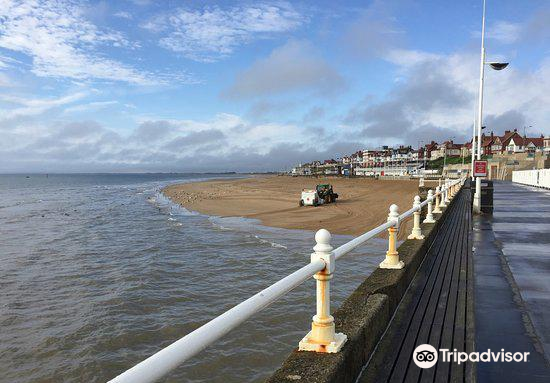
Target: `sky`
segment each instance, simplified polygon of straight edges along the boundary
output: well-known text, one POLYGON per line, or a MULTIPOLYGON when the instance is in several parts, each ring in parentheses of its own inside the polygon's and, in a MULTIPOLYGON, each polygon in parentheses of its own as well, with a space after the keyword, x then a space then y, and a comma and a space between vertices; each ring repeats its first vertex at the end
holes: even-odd
MULTIPOLYGON (((479 79, 482 1, 402 0, 285 2, 281 1, 151 1, 145 0, 85 1, 75 0, 29 1, 0 0, 0 172, 194 172, 286 170, 297 163, 336 157, 383 145, 413 145, 451 139, 460 143, 470 139, 476 109, 479 79)), ((550 135, 550 0, 487 0, 486 60, 511 62, 504 71, 486 70, 483 125, 497 133, 516 128, 529 136, 550 135)))

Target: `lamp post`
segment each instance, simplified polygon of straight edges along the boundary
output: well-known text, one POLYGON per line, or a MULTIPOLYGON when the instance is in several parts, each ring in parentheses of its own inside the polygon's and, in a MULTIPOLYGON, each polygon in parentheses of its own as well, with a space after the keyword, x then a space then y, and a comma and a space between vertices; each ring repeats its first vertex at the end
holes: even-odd
POLYGON ((472 132, 471 156, 471 181, 475 181, 474 174, 474 166, 475 156, 476 136, 476 115, 474 115, 473 127, 472 132))
POLYGON ((422 174, 426 174, 426 151, 425 151, 423 146, 420 145, 424 145, 424 141, 420 140, 422 141, 418 141, 418 154, 417 165, 419 161, 420 163, 420 150, 422 150, 422 159, 424 163, 424 165, 422 168, 422 174))
POLYGON ((423 172, 425 175, 426 171, 426 158, 427 154, 426 147, 424 146, 422 151, 423 155, 423 172))
MULTIPOLYGON (((481 139, 482 123, 483 95, 484 69, 485 65, 489 65, 493 70, 501 70, 507 67, 509 63, 489 62, 485 62, 485 48, 484 44, 485 26, 485 20, 486 0, 483 0, 482 30, 481 37, 481 49, 480 72, 479 94, 478 101, 477 128, 477 145, 476 156, 477 160, 481 160, 481 139)), ((481 212, 481 178, 476 176, 476 185, 473 204, 473 208, 474 212, 479 213, 481 212)))
POLYGON ((525 143, 526 137, 526 129, 528 129, 532 127, 533 126, 524 126, 523 129, 523 151, 526 152, 526 150, 527 152, 525 143))
POLYGON ((443 172, 444 172, 446 165, 446 161, 447 145, 444 145, 444 157, 443 168, 443 172))

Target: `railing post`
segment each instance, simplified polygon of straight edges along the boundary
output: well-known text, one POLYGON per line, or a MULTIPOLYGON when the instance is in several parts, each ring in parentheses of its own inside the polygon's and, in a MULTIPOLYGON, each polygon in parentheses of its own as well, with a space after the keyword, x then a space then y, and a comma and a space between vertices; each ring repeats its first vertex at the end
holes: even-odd
POLYGON ((316 315, 313 316, 312 329, 299 343, 299 350, 329 353, 335 353, 339 351, 347 340, 347 335, 340 333, 335 333, 334 319, 330 312, 330 280, 332 279, 335 268, 335 257, 332 251, 333 247, 330 245, 331 237, 330 233, 324 229, 320 229, 315 235, 316 244, 311 255, 311 262, 321 260, 325 262, 326 267, 322 270, 314 275, 316 282, 316 315))
POLYGON ((404 266, 404 262, 399 260, 399 256, 397 250, 397 236, 399 225, 399 219, 398 206, 393 203, 390 207, 390 212, 388 216, 388 222, 392 222, 395 224, 388 229, 388 243, 389 241, 388 249, 385 260, 380 263, 379 267, 383 269, 402 269, 404 266))
POLYGON ((431 188, 428 192, 427 201, 428 199, 427 210, 427 214, 425 219, 422 223, 435 223, 435 222, 433 214, 433 198, 434 198, 432 189, 431 188))
POLYGON ((439 206, 441 208, 446 208, 447 206, 446 202, 447 198, 446 194, 447 192, 446 186, 443 186, 441 190, 441 196, 439 206))
POLYGON ((413 213, 413 226, 411 234, 406 238, 410 239, 424 239, 424 235, 422 235, 420 224, 421 216, 420 208, 421 200, 420 202, 420 197, 418 195, 414 197, 413 204, 413 208, 418 208, 418 210, 413 213))
POLYGON ((445 183, 446 187, 445 192, 445 200, 444 198, 445 205, 445 207, 447 203, 450 203, 451 197, 450 199, 449 191, 450 185, 450 181, 447 179, 445 183))
POLYGON ((442 187, 438 186, 436 188, 436 199, 435 206, 433 212, 434 213, 442 213, 442 211, 440 208, 441 192, 441 188, 442 187))
POLYGON ((419 187, 424 187, 425 185, 424 179, 422 176, 419 180, 419 187))

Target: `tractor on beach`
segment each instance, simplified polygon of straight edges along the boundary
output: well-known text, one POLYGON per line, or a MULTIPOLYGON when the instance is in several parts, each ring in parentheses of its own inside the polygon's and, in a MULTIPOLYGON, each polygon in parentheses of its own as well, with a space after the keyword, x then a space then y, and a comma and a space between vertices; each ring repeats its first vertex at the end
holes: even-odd
POLYGON ((303 189, 301 195, 299 203, 300 206, 316 206, 330 203, 334 203, 338 197, 338 193, 334 193, 332 185, 328 184, 318 184, 315 189, 303 189))

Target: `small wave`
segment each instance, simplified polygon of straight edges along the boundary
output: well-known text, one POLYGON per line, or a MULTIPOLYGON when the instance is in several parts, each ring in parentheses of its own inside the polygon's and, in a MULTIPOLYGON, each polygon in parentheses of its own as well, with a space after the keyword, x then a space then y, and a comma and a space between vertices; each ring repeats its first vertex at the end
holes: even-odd
POLYGON ((258 235, 254 234, 254 232, 258 232, 257 228, 261 227, 258 223, 259 221, 253 219, 240 217, 227 217, 223 218, 210 215, 209 220, 214 227, 220 230, 241 232, 245 234, 247 238, 252 238, 260 243, 267 244, 275 248, 288 249, 285 245, 263 238, 258 235), (221 225, 223 223, 227 224, 228 226, 221 225))
POLYGON ((223 231, 230 231, 234 229, 231 229, 231 228, 220 225, 212 221, 211 220, 212 225, 216 228, 223 231))
POLYGON ((171 216, 193 216, 198 215, 198 213, 186 209, 180 205, 175 203, 169 198, 162 193, 161 191, 157 191, 155 195, 148 198, 147 201, 161 208, 169 209, 167 213, 171 216))
POLYGON ((41 199, 33 199, 35 200, 18 201, 14 203, 10 204, 0 205, 0 209, 10 208, 15 207, 19 207, 29 205, 42 203, 44 201, 41 199))
POLYGON ((272 247, 276 248, 280 248, 287 249, 287 247, 281 244, 275 243, 277 242, 272 242, 268 240, 262 238, 257 235, 253 235, 253 237, 260 241, 260 243, 270 244, 272 247))

